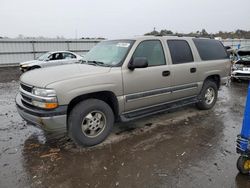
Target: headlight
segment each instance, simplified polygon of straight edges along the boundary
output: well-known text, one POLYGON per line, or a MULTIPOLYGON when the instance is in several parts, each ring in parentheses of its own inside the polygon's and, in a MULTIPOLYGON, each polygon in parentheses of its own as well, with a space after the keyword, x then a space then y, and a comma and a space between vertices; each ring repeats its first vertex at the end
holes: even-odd
POLYGON ((24 65, 19 65, 24 68, 29 66, 26 64, 22 64, 24 65))
POLYGON ((243 65, 238 64, 234 64, 233 66, 233 70, 243 70, 243 65))
POLYGON ((55 90, 51 89, 46 89, 38 88, 34 87, 32 90, 32 93, 37 96, 46 97, 56 97, 56 93, 55 90))
POLYGON ((38 88, 34 87, 32 90, 32 94, 38 97, 38 98, 32 100, 32 104, 40 108, 49 109, 53 109, 59 106, 58 105, 58 104, 55 90, 51 89, 46 89, 38 88))

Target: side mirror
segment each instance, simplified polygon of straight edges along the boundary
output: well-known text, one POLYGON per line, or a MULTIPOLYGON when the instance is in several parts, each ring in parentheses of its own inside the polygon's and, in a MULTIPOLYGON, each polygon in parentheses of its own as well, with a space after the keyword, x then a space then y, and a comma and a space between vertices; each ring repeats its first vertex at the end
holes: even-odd
POLYGON ((148 63, 147 58, 143 57, 138 57, 134 58, 130 61, 128 65, 128 69, 133 70, 136 68, 144 68, 148 67, 148 63))

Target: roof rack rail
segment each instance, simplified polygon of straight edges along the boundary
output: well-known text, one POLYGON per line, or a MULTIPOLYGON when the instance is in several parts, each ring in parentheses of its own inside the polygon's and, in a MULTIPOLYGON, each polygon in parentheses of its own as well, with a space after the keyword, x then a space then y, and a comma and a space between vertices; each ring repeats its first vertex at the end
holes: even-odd
POLYGON ((214 37, 212 36, 200 36, 196 35, 193 37, 197 38, 201 38, 210 39, 214 39, 214 37))

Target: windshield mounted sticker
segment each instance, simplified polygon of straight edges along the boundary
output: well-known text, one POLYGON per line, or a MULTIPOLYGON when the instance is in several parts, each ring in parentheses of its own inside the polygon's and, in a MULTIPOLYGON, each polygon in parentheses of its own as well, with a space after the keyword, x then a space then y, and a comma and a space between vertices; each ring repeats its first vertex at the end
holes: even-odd
POLYGON ((117 45, 115 46, 119 47, 128 48, 130 45, 130 43, 117 43, 117 45))

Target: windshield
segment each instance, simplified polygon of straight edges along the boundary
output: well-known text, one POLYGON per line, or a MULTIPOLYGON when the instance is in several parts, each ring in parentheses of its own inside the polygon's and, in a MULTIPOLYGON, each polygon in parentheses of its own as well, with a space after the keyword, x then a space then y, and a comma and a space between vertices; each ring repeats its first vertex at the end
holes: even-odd
POLYGON ((131 47, 134 41, 130 40, 113 40, 111 41, 104 41, 99 43, 90 50, 84 57, 82 62, 85 63, 94 63, 99 65, 108 66, 116 66, 121 63, 124 59, 126 55, 131 47))
POLYGON ((40 56, 37 60, 42 61, 44 61, 52 54, 48 52, 49 53, 46 53, 40 56))

